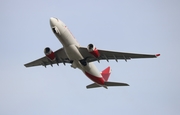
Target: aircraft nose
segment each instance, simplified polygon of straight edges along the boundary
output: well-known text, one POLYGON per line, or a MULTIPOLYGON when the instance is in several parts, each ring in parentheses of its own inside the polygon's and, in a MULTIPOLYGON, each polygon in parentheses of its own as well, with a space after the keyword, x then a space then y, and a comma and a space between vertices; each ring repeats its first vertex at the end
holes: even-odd
POLYGON ((52 16, 50 19, 50 22, 52 22, 54 18, 52 16))
POLYGON ((51 17, 50 19, 50 23, 51 27, 55 26, 55 23, 59 20, 57 18, 51 17))
POLYGON ((50 19, 50 24, 52 28, 54 25, 54 18, 52 16, 50 19))
POLYGON ((59 20, 57 18, 51 17, 50 20, 50 25, 52 29, 52 31, 56 34, 60 34, 60 32, 57 26, 58 26, 59 20))

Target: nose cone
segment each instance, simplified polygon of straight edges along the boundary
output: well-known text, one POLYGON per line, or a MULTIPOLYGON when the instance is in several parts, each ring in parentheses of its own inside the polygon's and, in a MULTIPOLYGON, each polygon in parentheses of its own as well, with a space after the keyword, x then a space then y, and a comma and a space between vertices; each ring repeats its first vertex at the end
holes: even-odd
POLYGON ((51 17, 50 20, 50 24, 52 28, 55 24, 55 18, 51 17))
POLYGON ((51 27, 55 26, 57 23, 58 22, 60 21, 56 18, 52 17, 50 19, 50 23, 51 27))

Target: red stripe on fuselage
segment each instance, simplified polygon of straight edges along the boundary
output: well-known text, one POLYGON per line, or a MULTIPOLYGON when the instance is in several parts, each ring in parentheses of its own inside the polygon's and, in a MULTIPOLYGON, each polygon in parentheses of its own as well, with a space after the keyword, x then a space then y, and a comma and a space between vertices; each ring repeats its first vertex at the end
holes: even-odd
POLYGON ((101 85, 104 85, 105 80, 101 77, 97 77, 90 74, 86 72, 85 71, 86 76, 92 80, 93 81, 101 85))

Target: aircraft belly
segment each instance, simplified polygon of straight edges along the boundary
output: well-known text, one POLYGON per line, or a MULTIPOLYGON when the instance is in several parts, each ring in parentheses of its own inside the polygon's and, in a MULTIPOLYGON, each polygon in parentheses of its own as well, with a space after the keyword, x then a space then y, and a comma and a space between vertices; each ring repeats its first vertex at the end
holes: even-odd
POLYGON ((70 45, 66 47, 64 47, 64 48, 67 55, 70 60, 73 60, 73 63, 75 63, 75 65, 85 73, 86 72, 94 76, 99 77, 101 78, 102 76, 96 67, 92 62, 87 64, 87 66, 82 66, 79 62, 79 60, 85 59, 84 58, 81 54, 78 49, 75 45, 70 45))
POLYGON ((57 36, 57 37, 64 47, 68 47, 70 45, 74 45, 79 46, 78 42, 76 40, 67 28, 66 28, 62 34, 57 36))
POLYGON ((88 67, 84 67, 84 74, 86 72, 92 75, 93 76, 100 78, 102 77, 102 76, 99 71, 96 67, 91 61, 87 66, 88 67))
POLYGON ((79 45, 76 40, 68 30, 66 30, 62 35, 58 37, 62 44, 63 44, 66 54, 70 60, 74 60, 73 61, 72 67, 76 68, 76 67, 83 71, 84 74, 93 81, 99 84, 103 84, 104 80, 103 80, 102 76, 96 67, 92 62, 87 64, 88 65, 84 66, 78 61, 83 59, 84 59, 84 58, 79 51, 77 47, 79 47, 79 45))
POLYGON ((80 60, 84 59, 83 58, 83 57, 80 53, 78 49, 75 45, 71 45, 64 47, 67 57, 71 60, 73 60, 73 65, 72 63, 73 67, 77 68, 76 67, 80 69, 82 69, 82 66, 79 61, 80 60))
POLYGON ((70 45, 65 47, 64 48, 67 55, 70 60, 79 60, 83 59, 83 57, 80 53, 76 46, 74 45, 70 45))

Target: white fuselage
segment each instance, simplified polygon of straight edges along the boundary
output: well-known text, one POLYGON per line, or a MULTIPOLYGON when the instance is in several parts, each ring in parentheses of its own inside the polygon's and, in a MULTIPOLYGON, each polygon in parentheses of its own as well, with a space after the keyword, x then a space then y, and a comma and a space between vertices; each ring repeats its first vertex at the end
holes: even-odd
POLYGON ((50 18, 50 24, 52 29, 54 29, 53 31, 56 36, 58 39, 62 44, 64 49, 67 56, 70 60, 73 60, 71 67, 76 68, 78 68, 84 72, 86 76, 90 78, 92 80, 100 85, 104 85, 96 80, 98 79, 103 79, 101 74, 93 63, 87 63, 87 65, 85 66, 82 65, 79 60, 85 59, 84 58, 79 51, 79 49, 77 49, 81 46, 79 44, 74 37, 67 27, 63 22, 56 18, 50 18))

